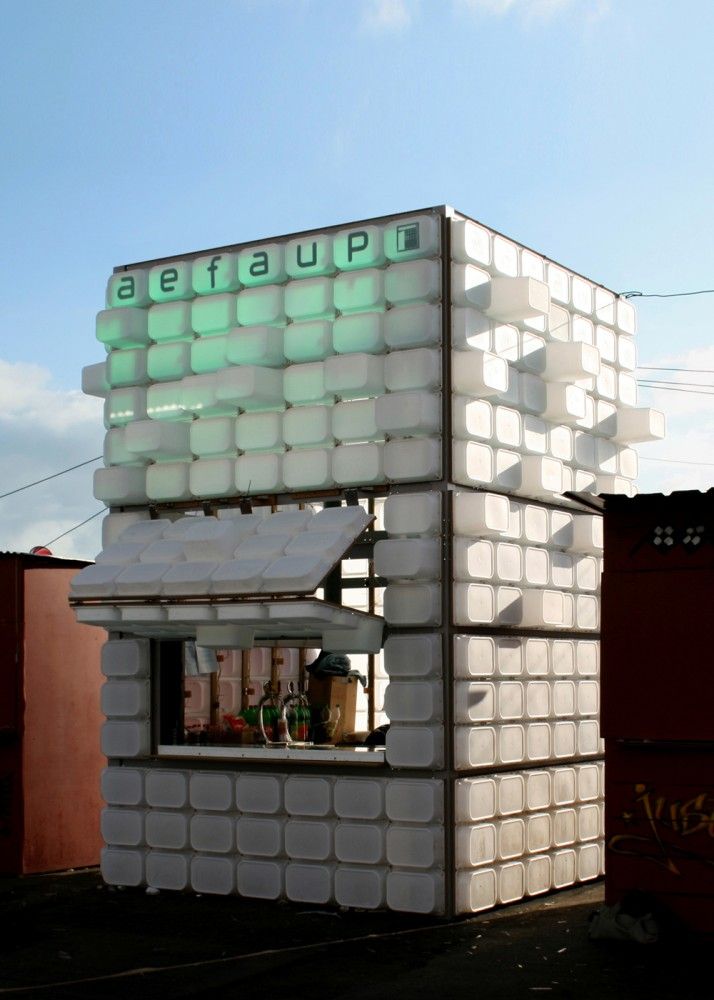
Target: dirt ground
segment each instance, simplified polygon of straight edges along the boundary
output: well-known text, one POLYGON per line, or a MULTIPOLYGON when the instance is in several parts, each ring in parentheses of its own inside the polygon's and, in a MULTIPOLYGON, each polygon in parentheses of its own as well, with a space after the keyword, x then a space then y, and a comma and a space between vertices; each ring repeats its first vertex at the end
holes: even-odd
POLYGON ((683 1000, 712 996, 708 961, 712 943, 680 936, 647 946, 616 942, 592 942, 587 937, 588 916, 602 904, 602 885, 595 884, 454 922, 386 912, 360 912, 240 899, 113 889, 104 886, 96 870, 18 879, 0 879, 0 913, 4 928, 0 941, 0 996, 88 1000, 239 996, 243 993, 315 1000, 371 998, 473 997, 501 1000, 542 995, 563 1000, 629 1000, 683 1000))

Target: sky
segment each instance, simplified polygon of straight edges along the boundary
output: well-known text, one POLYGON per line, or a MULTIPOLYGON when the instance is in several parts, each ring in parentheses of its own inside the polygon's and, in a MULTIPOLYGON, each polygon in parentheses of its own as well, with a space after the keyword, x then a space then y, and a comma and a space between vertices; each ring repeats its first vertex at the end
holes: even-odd
MULTIPOLYGON (((119 264, 445 203, 617 291, 666 293, 714 288, 714 78, 711 71, 714 6, 709 0, 381 0, 65 0, 0 0, 3 85, 0 95, 0 494, 102 454, 101 402, 79 392, 81 366, 103 359, 93 328, 111 269, 119 264)), ((708 488, 714 483, 714 410, 705 393, 641 388, 641 403, 666 411, 668 439, 640 446, 641 491, 708 488)), ((700 370, 696 373, 641 371, 639 376, 714 385, 713 294, 638 301, 640 365, 700 370)), ((90 465, 0 501, 0 550, 20 551, 48 541, 95 512, 90 465)), ((98 518, 51 546, 57 555, 92 558, 100 547, 98 518)))

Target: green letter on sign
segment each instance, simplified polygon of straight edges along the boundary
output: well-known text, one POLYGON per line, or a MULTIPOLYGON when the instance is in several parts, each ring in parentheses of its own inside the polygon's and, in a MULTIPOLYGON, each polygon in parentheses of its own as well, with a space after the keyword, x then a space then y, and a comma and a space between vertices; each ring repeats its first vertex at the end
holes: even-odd
POLYGON ((363 251, 367 248, 369 242, 369 238, 367 234, 363 229, 349 234, 348 241, 348 262, 352 261, 355 253, 363 251))
POLYGON ((264 251, 260 251, 253 254, 254 261, 249 267, 249 273, 252 277, 256 277, 264 275, 268 273, 269 267, 268 254, 264 251))
POLYGON ((170 268, 161 272, 160 279, 160 287, 162 292, 169 293, 173 292, 176 287, 176 282, 178 278, 178 273, 175 268, 170 268))
POLYGON ((118 300, 125 302, 134 298, 135 294, 135 282, 134 278, 130 276, 120 278, 116 294, 118 300))

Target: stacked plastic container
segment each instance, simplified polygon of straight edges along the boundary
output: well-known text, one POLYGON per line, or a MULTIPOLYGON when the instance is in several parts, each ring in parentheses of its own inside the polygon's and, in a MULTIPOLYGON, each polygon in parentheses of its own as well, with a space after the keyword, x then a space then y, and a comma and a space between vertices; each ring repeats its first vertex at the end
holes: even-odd
MULTIPOLYGON (((259 764, 207 771, 151 759, 147 640, 114 637, 105 648, 106 753, 103 875, 108 882, 426 913, 468 913, 594 878, 602 871, 602 745, 599 735, 599 588, 602 522, 562 494, 568 491, 633 493, 638 464, 631 444, 664 435, 662 415, 636 406, 634 312, 629 302, 449 209, 440 208, 222 251, 119 269, 111 278, 96 334, 108 351, 106 362, 85 369, 84 390, 106 397, 105 467, 96 473, 95 494, 111 508, 105 546, 154 504, 170 519, 175 502, 231 504, 237 496, 261 494, 282 505, 296 492, 319 503, 325 492, 353 488, 362 496, 384 496, 383 537, 374 549, 375 607, 389 629, 375 672, 376 708, 390 720, 383 771, 358 763, 316 776, 291 760, 280 774, 261 772, 259 764)), ((366 610, 367 595, 345 590, 344 603, 366 610)), ((174 638, 182 622, 179 607, 168 610, 174 638)))

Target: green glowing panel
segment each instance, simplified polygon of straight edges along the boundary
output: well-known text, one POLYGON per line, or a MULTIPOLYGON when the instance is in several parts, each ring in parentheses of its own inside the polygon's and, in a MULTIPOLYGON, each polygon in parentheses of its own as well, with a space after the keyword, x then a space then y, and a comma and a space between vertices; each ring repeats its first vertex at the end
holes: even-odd
POLYGON ((194 331, 203 336, 227 332, 236 325, 237 301, 237 296, 229 293, 195 299, 191 306, 191 324, 194 331))
POLYGON ((192 264, 192 285, 195 292, 198 296, 237 291, 240 286, 238 274, 238 255, 229 253, 210 255, 198 258, 192 264))
POLYGON ((285 311, 289 317, 295 321, 313 319, 332 319, 335 315, 333 295, 333 281, 328 278, 316 278, 303 281, 290 282, 285 289, 285 311))
POLYGON ((262 365, 268 367, 283 367, 285 360, 283 349, 283 330, 279 328, 266 326, 249 326, 235 328, 227 337, 227 345, 226 356, 228 363, 236 365, 262 365))
POLYGON ((186 413, 181 406, 181 389, 182 383, 178 381, 152 385, 148 388, 146 409, 148 417, 155 420, 187 420, 191 419, 190 413, 186 413))
POLYGON ((431 216, 420 216, 395 220, 384 229, 384 245, 386 257, 392 262, 405 261, 438 255, 439 249, 439 227, 438 220, 431 216))
POLYGON ((376 269, 366 269, 339 275, 334 281, 334 304, 341 313, 352 313, 377 310, 386 308, 384 281, 384 271, 376 269))
POLYGON ((186 340, 193 340, 193 333, 191 322, 191 303, 184 301, 155 304, 148 311, 148 334, 150 339, 155 342, 186 340))
POLYGON ((286 401, 292 404, 303 404, 307 403, 324 404, 330 404, 334 402, 334 397, 327 394, 325 386, 325 365, 321 363, 309 363, 289 366, 284 372, 284 394, 286 401))
POLYGON ((239 324, 243 326, 268 325, 284 325, 285 319, 283 296, 283 287, 275 285, 245 289, 239 293, 237 304, 237 316, 239 324))
POLYGON ((192 265, 185 261, 176 261, 171 263, 158 265, 152 268, 149 273, 149 293, 152 300, 156 302, 162 302, 193 298, 194 294, 191 277, 192 265))
POLYGON ((106 378, 110 387, 114 388, 146 384, 148 380, 147 369, 147 351, 143 347, 134 349, 114 350, 109 353, 106 363, 106 378))
POLYGON ((294 278, 312 277, 332 274, 335 270, 331 237, 324 235, 312 235, 293 240, 288 243, 285 250, 286 262, 286 270, 289 277, 294 278))
POLYGON ((384 264, 386 259, 384 254, 382 230, 374 225, 357 228, 342 230, 335 236, 333 246, 334 262, 337 268, 343 271, 365 268, 379 267, 384 264))
POLYGON ((150 304, 150 299, 148 281, 148 272, 144 270, 129 270, 114 274, 109 278, 106 295, 106 303, 108 308, 125 307, 142 307, 150 304))
POLYGON ((302 323, 294 323, 286 327, 284 334, 284 347, 285 357, 294 362, 303 362, 320 361, 333 353, 332 339, 332 323, 328 321, 314 321, 302 323))
POLYGON ((106 309, 98 313, 96 319, 96 339, 108 349, 115 348, 129 348, 146 345, 149 341, 147 318, 147 311, 139 308, 130 307, 124 308, 106 309))
POLYGON ((191 368, 194 374, 203 374, 217 371, 225 367, 227 363, 226 357, 227 337, 221 335, 197 339, 190 345, 191 357, 191 368))
POLYGON ((182 382, 180 399, 183 410, 199 416, 230 415, 235 414, 236 408, 231 402, 227 402, 218 398, 217 393, 218 383, 216 375, 210 374, 187 376, 182 382))
POLYGON ((191 342, 185 341, 176 341, 152 345, 147 352, 147 372, 150 379, 155 382, 176 381, 191 373, 191 342))
POLYGON ((105 428, 124 426, 132 421, 145 419, 147 414, 147 390, 139 387, 129 387, 109 390, 104 405, 105 428))
POLYGON ((254 451, 275 452, 284 450, 283 432, 283 412, 265 412, 263 413, 243 413, 238 416, 235 426, 235 441, 237 446, 241 451, 248 452, 254 451))
POLYGON ((238 273, 241 284, 247 287, 281 283, 286 279, 284 246, 280 244, 274 243, 249 248, 240 252, 238 256, 238 273))
POLYGON ((199 457, 208 457, 235 454, 236 450, 235 431, 236 422, 234 418, 225 416, 206 418, 200 418, 193 421, 190 426, 190 445, 192 453, 199 457))
POLYGON ((264 367, 244 365, 246 366, 231 366, 218 373, 215 377, 217 399, 242 410, 266 410, 284 407, 283 391, 283 371, 264 367))
POLYGON ((342 354, 358 352, 373 353, 382 353, 385 349, 384 324, 385 320, 383 312, 368 312, 338 317, 335 321, 333 327, 333 345, 335 352, 342 354))

